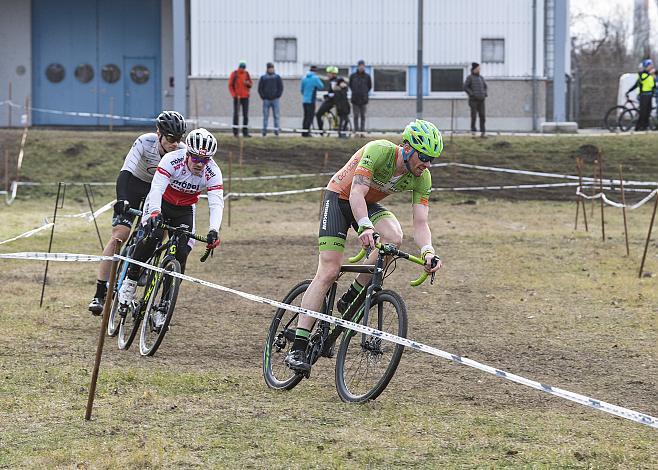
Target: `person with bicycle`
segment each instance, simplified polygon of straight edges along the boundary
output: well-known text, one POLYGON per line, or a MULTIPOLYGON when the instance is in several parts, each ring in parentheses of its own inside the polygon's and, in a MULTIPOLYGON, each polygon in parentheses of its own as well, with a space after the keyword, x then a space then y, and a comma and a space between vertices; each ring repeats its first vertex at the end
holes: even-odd
POLYGON ((639 99, 639 114, 635 129, 636 131, 649 130, 649 121, 652 108, 652 102, 655 85, 655 69, 651 59, 645 59, 640 65, 640 71, 636 83, 624 94, 628 99, 630 93, 637 88, 640 88, 639 99))
MULTIPOLYGON (((117 201, 114 206, 114 215, 112 223, 112 235, 103 252, 104 256, 112 256, 114 252, 114 239, 119 239, 125 242, 129 236, 132 223, 132 218, 125 213, 128 208, 138 208, 149 192, 154 173, 161 159, 165 154, 184 147, 181 142, 186 131, 186 122, 182 115, 174 111, 163 111, 156 119, 156 133, 147 133, 138 137, 126 157, 117 179, 116 188, 117 201)), ((100 263, 96 287, 96 292, 88 308, 93 315, 100 315, 103 309, 112 261, 106 260, 100 263)))
MULTIPOLYGON (((443 147, 442 135, 433 123, 422 120, 417 120, 408 124, 403 131, 401 146, 387 140, 373 140, 357 151, 349 161, 331 179, 324 193, 319 234, 319 262, 317 271, 302 300, 300 307, 318 312, 322 307, 325 295, 339 274, 348 231, 350 226, 357 230, 359 241, 364 248, 371 249, 375 246, 374 232, 379 233, 382 243, 390 243, 401 246, 403 234, 399 222, 391 212, 378 202, 392 193, 411 190, 414 234, 415 241, 420 246, 421 258, 425 260, 425 271, 434 273, 443 266, 433 247, 428 222, 429 208, 428 203, 432 185, 429 168, 433 160, 441 155, 443 147)), ((311 367, 307 360, 305 352, 315 320, 309 316, 300 314, 293 344, 285 360, 286 365, 296 372, 309 374, 311 367)), ((371 274, 360 274, 347 291, 337 302, 338 311, 343 314, 352 302, 370 281, 371 274)), ((375 250, 368 259, 371 264, 378 254, 375 250)))
MULTIPOLYGON (((203 127, 190 132, 186 139, 186 147, 167 154, 158 165, 150 190, 144 204, 144 209, 142 218, 143 236, 136 244, 132 259, 144 262, 150 258, 163 238, 165 232, 159 225, 165 221, 174 226, 186 225, 195 233, 195 206, 203 189, 206 189, 210 214, 206 248, 213 249, 220 244, 219 235, 224 204, 222 173, 212 157, 216 153, 218 144, 216 138, 203 127)), ((126 305, 134 300, 137 284, 140 274, 140 266, 131 264, 119 291, 119 305, 126 305)), ((184 273, 186 260, 192 248, 194 241, 182 236, 176 250, 176 258, 180 264, 182 273, 184 273)), ((156 319, 156 329, 164 320, 163 315, 156 319)))
POLYGON ((334 66, 330 66, 326 68, 328 85, 327 92, 324 96, 322 103, 316 114, 316 118, 319 130, 323 132, 323 116, 335 106, 335 93, 337 89, 337 82, 338 68, 334 66))

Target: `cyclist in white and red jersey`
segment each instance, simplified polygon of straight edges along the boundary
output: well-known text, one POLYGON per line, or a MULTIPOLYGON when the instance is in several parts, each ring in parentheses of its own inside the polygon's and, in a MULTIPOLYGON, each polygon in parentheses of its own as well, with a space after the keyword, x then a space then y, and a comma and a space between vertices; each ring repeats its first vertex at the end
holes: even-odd
MULTIPOLYGON (((140 207, 150 189, 152 179, 159 162, 166 153, 185 147, 181 142, 186 131, 186 122, 182 115, 174 111, 163 111, 156 119, 156 132, 143 134, 136 139, 124 162, 119 174, 116 185, 117 201, 114 206, 114 215, 112 225, 112 235, 103 252, 104 256, 112 256, 114 252, 114 239, 117 238, 125 242, 129 236, 132 223, 132 218, 126 215, 126 210, 131 207, 136 209, 140 207)), ((106 294, 111 265, 111 261, 101 261, 99 269, 95 295, 88 307, 93 315, 101 315, 106 294)))
MULTIPOLYGON (((203 189, 207 191, 210 215, 207 247, 212 249, 218 246, 220 242, 218 233, 220 229, 224 204, 222 175, 218 166, 212 158, 217 149, 217 140, 207 129, 199 128, 190 132, 186 139, 186 149, 179 149, 164 156, 158 166, 145 202, 142 220, 144 235, 136 244, 132 258, 139 261, 146 261, 153 253, 164 235, 164 230, 159 227, 161 221, 173 226, 187 225, 195 233, 195 206, 203 189)), ((139 266, 131 264, 119 292, 119 304, 127 304, 133 300, 139 275, 139 266)), ((194 241, 181 237, 181 246, 177 246, 176 257, 181 266, 181 272, 185 272, 185 263, 194 241)), ((158 318, 156 318, 156 329, 158 326, 158 318)))

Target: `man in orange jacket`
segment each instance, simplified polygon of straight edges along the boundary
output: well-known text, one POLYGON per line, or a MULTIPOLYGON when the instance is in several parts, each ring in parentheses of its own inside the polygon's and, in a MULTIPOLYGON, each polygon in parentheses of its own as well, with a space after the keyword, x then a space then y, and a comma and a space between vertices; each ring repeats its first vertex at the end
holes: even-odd
POLYGON ((246 69, 246 61, 239 61, 239 67, 230 74, 228 85, 230 93, 233 98, 233 132, 236 137, 239 135, 239 107, 242 106, 243 122, 242 131, 244 137, 250 137, 248 129, 248 107, 250 90, 253 83, 246 69))

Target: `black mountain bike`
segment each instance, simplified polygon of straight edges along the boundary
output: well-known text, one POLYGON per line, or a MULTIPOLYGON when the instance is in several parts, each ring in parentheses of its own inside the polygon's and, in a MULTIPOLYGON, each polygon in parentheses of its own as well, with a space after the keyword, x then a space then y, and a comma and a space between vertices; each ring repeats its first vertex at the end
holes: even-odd
MULTIPOLYGON (((155 354, 169 328, 175 307, 181 279, 167 274, 168 272, 181 273, 180 264, 176 258, 176 251, 179 240, 183 235, 207 244, 207 239, 188 231, 189 227, 185 225, 174 227, 161 222, 160 227, 165 229, 170 233, 167 241, 156 248, 155 252, 146 263, 161 268, 163 272, 140 267, 140 274, 134 301, 129 306, 118 305, 116 315, 118 315, 118 343, 120 349, 128 349, 134 340, 141 325, 140 344, 140 355, 151 356, 155 354)), ((207 249, 200 261, 205 262, 212 250, 207 249)), ((118 279, 123 281, 127 267, 118 279)), ((117 281, 117 293, 121 285, 117 281)))
POLYGON ((604 119, 604 125, 610 132, 614 132, 618 130, 625 131, 629 130, 630 126, 629 122, 633 121, 633 118, 636 122, 639 111, 634 101, 627 97, 626 102, 622 105, 612 106, 606 113, 604 119), (624 119, 622 122, 622 115, 624 115, 624 119))
MULTIPOLYGON (((342 336, 336 359, 335 376, 337 391, 341 399, 346 402, 363 402, 377 398, 384 390, 394 375, 404 350, 403 346, 382 340, 379 336, 359 333, 325 321, 318 321, 312 334, 306 352, 309 363, 314 364, 321 356, 333 357, 335 342, 342 336)), ((424 266, 424 260, 397 249, 394 245, 377 243, 378 257, 374 265, 342 265, 340 273, 373 273, 372 280, 348 307, 342 318, 360 324, 406 338, 407 328, 407 311, 404 299, 394 291, 382 289, 384 279, 389 275, 388 270, 400 257, 424 266), (395 258, 384 268, 386 255, 395 258)), ((298 312, 280 307, 276 311, 270 326, 263 353, 263 376, 269 388, 280 390, 292 390, 305 376, 292 370, 285 365, 284 360, 294 341, 298 312)), ((312 281, 306 280, 296 285, 283 299, 283 303, 299 307, 304 292, 312 281)), ((337 288, 335 281, 326 296, 321 313, 332 315, 337 288)), ((419 286, 429 275, 424 272, 419 278, 411 282, 411 286, 419 286)), ((349 259, 350 263, 356 263, 365 257, 366 253, 364 249, 357 256, 349 259)), ((433 272, 431 278, 432 284, 435 276, 433 272)))

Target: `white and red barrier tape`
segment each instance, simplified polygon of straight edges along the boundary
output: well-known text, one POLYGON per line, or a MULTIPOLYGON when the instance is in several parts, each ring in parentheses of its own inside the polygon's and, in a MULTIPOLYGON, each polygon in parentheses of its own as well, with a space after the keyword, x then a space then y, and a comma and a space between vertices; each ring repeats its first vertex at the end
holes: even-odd
MULTIPOLYGON (((658 418, 623 407, 560 388, 545 384, 486 365, 463 356, 455 355, 425 344, 325 314, 305 309, 234 289, 182 274, 167 271, 167 274, 190 282, 242 297, 248 300, 308 315, 320 320, 368 335, 375 336, 388 341, 458 363, 487 373, 573 402, 647 426, 658 429, 658 418)), ((109 257, 79 254, 59 253, 43 253, 27 252, 21 253, 0 254, 0 258, 48 261, 89 262, 116 259, 136 264, 142 267, 164 273, 163 269, 121 256, 109 257)))

